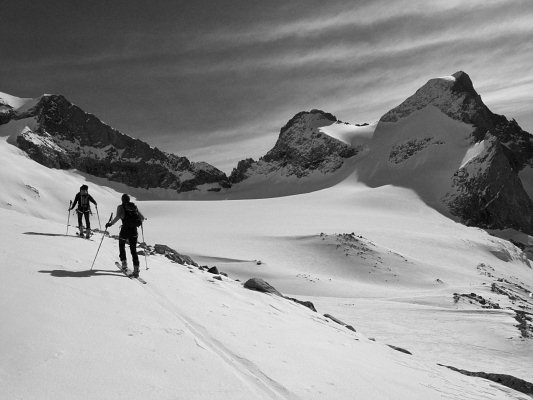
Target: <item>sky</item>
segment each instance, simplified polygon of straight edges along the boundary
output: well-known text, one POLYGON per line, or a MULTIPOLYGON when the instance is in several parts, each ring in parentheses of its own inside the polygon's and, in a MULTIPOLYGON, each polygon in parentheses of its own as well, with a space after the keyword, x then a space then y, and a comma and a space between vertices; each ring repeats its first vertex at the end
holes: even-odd
POLYGON ((309 0, 277 1, 233 0, 80 2, 51 0, 45 2, 3 0, 0 18, 0 91, 21 97, 36 97, 44 93, 62 94, 69 100, 122 132, 145 141, 163 150, 185 156, 194 161, 206 161, 229 173, 240 159, 261 157, 274 145, 281 127, 295 114, 303 110, 320 109, 332 113, 340 120, 353 123, 373 122, 411 95, 429 79, 463 70, 469 74, 478 93, 493 112, 516 119, 523 129, 533 133, 533 2, 529 0, 343 0, 321 1, 309 0))

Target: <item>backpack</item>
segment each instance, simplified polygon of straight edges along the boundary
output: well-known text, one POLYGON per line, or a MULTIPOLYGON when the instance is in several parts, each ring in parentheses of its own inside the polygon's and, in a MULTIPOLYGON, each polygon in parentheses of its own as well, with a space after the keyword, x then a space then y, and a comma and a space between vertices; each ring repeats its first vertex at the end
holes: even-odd
POLYGON ((89 197, 89 195, 87 194, 80 194, 79 207, 80 210, 82 211, 86 211, 90 210, 89 197))
POLYGON ((138 227, 142 225, 142 219, 135 204, 131 202, 123 204, 124 213, 124 217, 122 220, 124 227, 129 228, 134 228, 138 227))

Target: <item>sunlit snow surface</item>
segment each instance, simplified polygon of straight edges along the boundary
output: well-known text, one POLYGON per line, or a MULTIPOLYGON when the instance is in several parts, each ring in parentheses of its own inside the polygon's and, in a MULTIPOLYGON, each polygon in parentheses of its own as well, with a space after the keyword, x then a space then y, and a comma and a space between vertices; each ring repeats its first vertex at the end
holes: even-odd
MULTIPOLYGON (((68 203, 85 179, 73 171, 50 170, 35 163, 3 139, 0 143, 0 213, 3 222, 0 231, 2 266, 0 270, 0 307, 3 323, 0 332, 0 389, 6 398, 40 399, 44 398, 65 399, 107 398, 122 399, 443 399, 522 399, 526 396, 483 379, 467 377, 436 365, 440 363, 470 370, 510 374, 531 381, 532 339, 521 339, 509 298, 491 292, 491 284, 502 278, 523 288, 523 298, 533 287, 533 271, 520 249, 481 230, 457 224, 426 205, 412 189, 390 186, 370 187, 360 182, 356 173, 326 190, 279 198, 224 201, 137 201, 147 219, 143 233, 148 244, 164 243, 206 265, 215 265, 230 276, 220 281, 195 268, 171 263, 161 256, 148 256, 148 271, 141 255, 141 274, 149 283, 145 287, 125 277, 113 267, 119 249, 116 240, 104 238, 93 271, 89 271, 100 242, 98 233, 92 242, 65 235, 68 203), (242 280, 261 276, 286 295, 313 301, 319 313, 283 299, 242 289, 242 280), (501 305, 502 309, 484 309, 463 299, 454 302, 454 293, 469 294, 473 292, 501 305), (321 316, 328 312, 356 328, 356 334, 321 316), (386 343, 412 351, 412 356, 390 349, 386 343)), ((99 214, 92 217, 93 227, 105 222, 121 200, 119 192, 89 182, 90 192, 98 202, 99 214)))

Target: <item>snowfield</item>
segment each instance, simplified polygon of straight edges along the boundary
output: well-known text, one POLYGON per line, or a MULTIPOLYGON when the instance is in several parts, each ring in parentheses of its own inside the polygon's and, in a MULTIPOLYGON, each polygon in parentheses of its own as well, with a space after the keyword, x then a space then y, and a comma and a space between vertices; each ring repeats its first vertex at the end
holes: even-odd
MULTIPOLYGON (((0 140, 0 215, 3 222, 0 234, 2 261, 0 271, 0 311, 4 321, 0 330, 0 389, 3 397, 11 399, 356 399, 527 399, 525 394, 484 379, 465 376, 436 364, 449 365, 466 370, 509 374, 532 382, 533 340, 522 336, 514 309, 532 307, 533 269, 521 248, 479 229, 464 227, 429 207, 413 190, 390 185, 370 188, 353 174, 328 189, 286 197, 223 201, 137 201, 146 218, 144 233, 147 244, 163 243, 203 265, 216 266, 230 277, 214 275, 193 266, 177 264, 160 255, 140 256, 141 274, 147 285, 129 279, 115 268, 119 248, 116 239, 105 237, 92 271, 90 267, 102 238, 97 232, 90 241, 73 237, 74 227, 67 228, 67 205, 84 182, 97 202, 102 226, 116 209, 121 194, 103 183, 93 184, 74 171, 50 170, 34 162, 4 140, 0 140), (264 278, 285 295, 313 302, 318 313, 284 298, 246 290, 241 283, 252 277, 264 278), (356 328, 356 333, 324 317, 325 312, 356 328), (487 304, 498 304, 501 308, 484 308, 477 295, 487 304), (413 354, 397 351, 387 345, 399 346, 413 354)), ((90 223, 98 228, 96 212, 90 223)))

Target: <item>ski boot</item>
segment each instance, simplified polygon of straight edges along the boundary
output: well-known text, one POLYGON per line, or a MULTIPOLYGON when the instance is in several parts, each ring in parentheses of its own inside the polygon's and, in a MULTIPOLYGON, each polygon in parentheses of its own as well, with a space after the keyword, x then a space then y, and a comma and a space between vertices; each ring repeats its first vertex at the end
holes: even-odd
POLYGON ((78 234, 82 239, 84 236, 83 230, 83 226, 81 225, 79 226, 78 227, 79 231, 78 234))
POLYGON ((134 278, 138 278, 139 276, 139 265, 134 265, 134 269, 132 275, 134 278))
POLYGON ((121 263, 121 267, 123 271, 126 271, 128 266, 127 265, 127 260, 122 260, 121 263))
POLYGON ((86 231, 85 238, 88 239, 90 238, 92 234, 91 235, 91 230, 88 228, 86 231))

